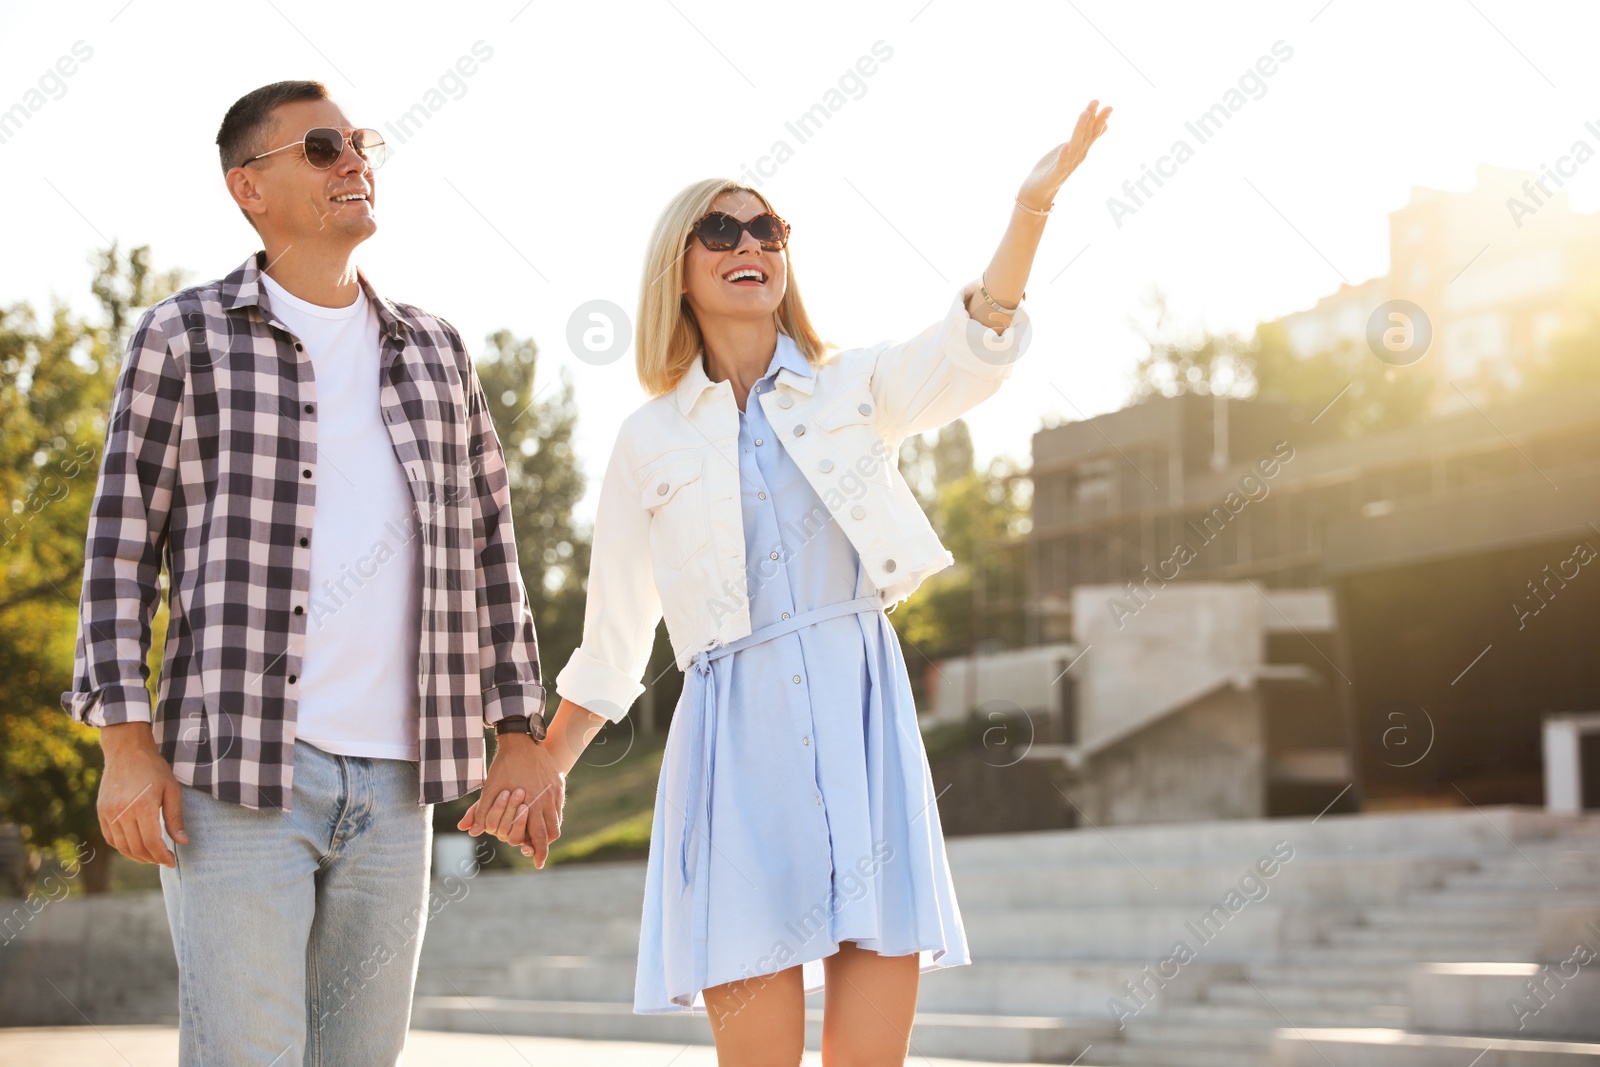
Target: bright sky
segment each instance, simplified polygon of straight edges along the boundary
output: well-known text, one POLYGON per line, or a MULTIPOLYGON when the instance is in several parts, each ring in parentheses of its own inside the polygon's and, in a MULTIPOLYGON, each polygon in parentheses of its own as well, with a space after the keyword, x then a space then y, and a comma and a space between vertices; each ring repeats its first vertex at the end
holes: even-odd
MULTIPOLYGON (((647 232, 667 199, 691 179, 739 175, 783 139, 794 154, 760 185, 792 224, 795 273, 822 334, 848 348, 911 335, 940 316, 958 287, 987 264, 1020 181, 1092 97, 1115 107, 1108 132, 1058 198, 1028 289, 1035 340, 1009 386, 969 417, 980 457, 1006 452, 1023 459, 1042 419, 1086 416, 1123 406, 1142 344, 1130 322, 1158 286, 1183 322, 1242 331, 1387 269, 1387 213, 1406 203, 1411 185, 1469 189, 1478 162, 1534 169, 1567 152, 1578 138, 1600 148, 1600 5, 1467 0, 1397 4, 1366 0, 1218 4, 917 0, 779 5, 683 0, 347 5, 280 0, 251 5, 112 0, 101 3, 0 6, 0 110, 38 107, 0 146, 1 301, 65 299, 87 309, 88 255, 107 239, 152 246, 159 266, 182 266, 194 281, 226 274, 258 246, 224 191, 212 141, 224 110, 238 95, 269 81, 303 76, 325 80, 354 122, 380 128, 397 148, 378 178, 380 231, 359 258, 381 291, 450 318, 472 344, 501 326, 538 340, 546 383, 558 367, 573 375, 580 407, 579 451, 594 493, 618 422, 643 399, 627 356, 600 367, 567 349, 567 321, 581 304, 604 298, 633 313, 647 232), (1119 227, 1106 203, 1182 137, 1195 153, 1119 227), (1184 125, 1221 100, 1276 44, 1281 55, 1220 132, 1202 144, 1184 125), (842 85, 846 91, 828 123, 803 143, 785 126, 842 85), (416 104, 437 107, 404 145, 388 128, 416 104), (870 77, 849 73, 877 50, 870 77), (472 75, 454 72, 477 49, 472 75)), ((1600 159, 1566 183, 1575 211, 1600 203, 1600 159)))

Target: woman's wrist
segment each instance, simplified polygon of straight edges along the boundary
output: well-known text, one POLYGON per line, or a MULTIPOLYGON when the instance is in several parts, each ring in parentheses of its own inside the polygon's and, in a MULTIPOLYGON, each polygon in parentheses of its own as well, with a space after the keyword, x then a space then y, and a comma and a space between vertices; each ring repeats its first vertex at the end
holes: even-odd
POLYGON ((607 718, 572 702, 562 698, 543 743, 555 759, 560 773, 569 774, 594 736, 609 722, 607 718))
POLYGON ((1042 208, 1035 205, 1031 198, 1019 193, 1014 199, 1014 213, 1018 212, 1042 220, 1049 215, 1054 205, 1054 200, 1052 196, 1042 208))

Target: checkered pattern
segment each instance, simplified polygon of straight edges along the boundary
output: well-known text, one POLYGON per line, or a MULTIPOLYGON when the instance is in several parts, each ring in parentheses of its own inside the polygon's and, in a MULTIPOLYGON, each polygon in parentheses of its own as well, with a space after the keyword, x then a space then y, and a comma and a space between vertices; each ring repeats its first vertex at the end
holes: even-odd
MULTIPOLYGON (((183 291, 149 310, 136 327, 118 383, 88 529, 73 691, 61 695, 64 709, 93 727, 150 719, 157 745, 181 781, 250 808, 289 809, 298 696, 296 686, 306 639, 309 569, 317 492, 339 492, 335 471, 318 467, 316 387, 309 357, 272 311, 260 279, 262 253, 224 279, 183 291), (154 715, 150 706, 146 665, 162 564, 168 568, 170 621, 154 715)), ((453 326, 416 308, 386 301, 360 278, 383 328, 380 400, 395 454, 412 488, 423 574, 418 665, 421 804, 448 801, 481 787, 485 771, 484 726, 508 715, 529 715, 542 738, 545 700, 532 615, 519 574, 502 452, 472 362, 453 326)))

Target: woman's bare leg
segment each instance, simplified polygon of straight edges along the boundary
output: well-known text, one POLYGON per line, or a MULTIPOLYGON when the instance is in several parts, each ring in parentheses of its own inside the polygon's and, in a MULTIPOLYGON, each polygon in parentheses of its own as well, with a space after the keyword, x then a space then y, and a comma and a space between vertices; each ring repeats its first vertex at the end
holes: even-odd
POLYGON ((799 965, 769 975, 752 977, 705 989, 703 993, 718 1055, 718 1063, 724 1067, 797 1067, 804 1052, 804 993, 802 969, 799 965))
POLYGON ((837 953, 824 958, 826 988, 822 1042, 823 1067, 888 1067, 905 1063, 918 993, 919 975, 919 954, 886 957, 846 940, 837 953))

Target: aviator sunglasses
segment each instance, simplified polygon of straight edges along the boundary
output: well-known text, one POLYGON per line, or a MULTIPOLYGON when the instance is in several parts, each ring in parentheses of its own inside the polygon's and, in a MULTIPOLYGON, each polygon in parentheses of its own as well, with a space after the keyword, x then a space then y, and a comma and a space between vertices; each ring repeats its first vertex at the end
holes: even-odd
POLYGON ((710 211, 693 224, 692 231, 706 249, 713 251, 727 251, 735 249, 741 242, 743 232, 748 232, 765 251, 779 251, 786 248, 790 232, 789 224, 771 212, 764 212, 742 222, 733 216, 720 211, 710 211))
MULTIPOLYGON (((338 129, 322 127, 308 130, 301 140, 271 150, 242 161, 242 166, 293 147, 303 146, 306 162, 315 169, 329 169, 342 157, 347 136, 338 129)), ((349 135, 349 142, 357 154, 369 167, 376 169, 382 165, 387 155, 386 145, 381 135, 375 130, 363 128, 352 130, 349 135)))

